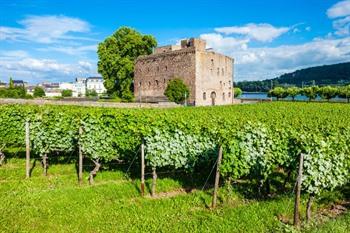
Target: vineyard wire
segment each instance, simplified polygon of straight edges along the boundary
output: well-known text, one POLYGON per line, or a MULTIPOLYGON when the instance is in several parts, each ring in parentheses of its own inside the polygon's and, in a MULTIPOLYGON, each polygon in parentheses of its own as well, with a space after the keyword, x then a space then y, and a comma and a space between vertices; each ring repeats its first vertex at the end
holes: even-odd
POLYGON ((128 173, 130 169, 136 158, 137 157, 141 147, 139 147, 135 154, 133 159, 128 168, 126 171, 126 172, 125 176, 128 180, 130 177, 128 173))
POLYGON ((201 190, 202 191, 203 191, 207 183, 208 182, 211 175, 214 169, 215 168, 217 163, 218 163, 218 158, 217 158, 208 176, 201 190))

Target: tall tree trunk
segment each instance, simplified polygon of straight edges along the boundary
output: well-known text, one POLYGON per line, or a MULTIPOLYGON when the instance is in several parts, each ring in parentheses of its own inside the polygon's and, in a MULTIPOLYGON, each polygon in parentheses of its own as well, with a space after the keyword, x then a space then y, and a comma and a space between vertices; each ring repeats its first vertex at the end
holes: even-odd
POLYGON ((310 194, 309 197, 307 204, 306 215, 306 219, 308 223, 311 220, 312 210, 311 208, 313 200, 314 200, 314 195, 312 194, 310 194))
POLYGON ((95 160, 92 160, 95 165, 95 168, 90 172, 89 179, 89 183, 90 185, 94 184, 94 176, 96 176, 96 175, 99 170, 101 166, 100 162, 99 164, 99 159, 95 160))

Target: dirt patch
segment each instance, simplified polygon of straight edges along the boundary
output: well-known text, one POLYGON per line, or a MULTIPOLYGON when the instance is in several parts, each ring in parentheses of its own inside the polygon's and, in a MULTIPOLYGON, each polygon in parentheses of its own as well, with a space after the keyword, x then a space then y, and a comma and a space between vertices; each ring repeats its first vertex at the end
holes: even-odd
POLYGON ((179 189, 167 192, 155 193, 157 194, 153 197, 150 195, 145 196, 145 197, 153 199, 157 199, 168 198, 174 197, 180 195, 191 193, 197 190, 195 189, 186 189, 180 188, 182 189, 179 189))

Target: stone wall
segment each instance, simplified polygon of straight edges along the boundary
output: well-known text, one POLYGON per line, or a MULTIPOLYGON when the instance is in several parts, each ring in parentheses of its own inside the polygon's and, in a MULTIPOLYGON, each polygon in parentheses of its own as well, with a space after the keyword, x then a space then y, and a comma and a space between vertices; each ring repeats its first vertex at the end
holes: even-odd
POLYGON ((198 51, 196 55, 196 97, 196 105, 200 106, 207 105, 213 105, 213 101, 215 105, 223 105, 232 104, 233 96, 232 90, 233 86, 233 60, 229 57, 214 52, 204 51, 198 51))
POLYGON ((135 65, 134 88, 135 99, 139 100, 141 94, 141 99, 151 96, 163 96, 168 83, 171 79, 178 78, 182 79, 189 88, 190 90, 190 97, 187 102, 191 104, 194 103, 195 97, 195 49, 191 47, 185 49, 146 56, 138 58, 135 65))
POLYGON ((178 78, 183 80, 190 90, 190 96, 188 100, 188 104, 194 104, 199 106, 212 105, 221 105, 232 104, 233 100, 233 95, 232 91, 233 85, 233 60, 229 57, 205 49, 207 43, 201 39, 181 40, 181 49, 177 46, 164 46, 156 49, 154 54, 146 56, 142 56, 138 58, 135 65, 134 88, 134 92, 136 100, 141 102, 149 97, 164 97, 164 93, 168 83, 171 79, 178 78))

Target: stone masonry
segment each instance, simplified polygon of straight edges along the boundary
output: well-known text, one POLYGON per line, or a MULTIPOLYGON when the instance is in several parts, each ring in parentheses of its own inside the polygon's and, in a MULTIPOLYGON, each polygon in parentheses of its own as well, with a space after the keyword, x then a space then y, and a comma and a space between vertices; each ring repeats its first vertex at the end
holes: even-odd
POLYGON ((135 99, 143 101, 157 98, 164 99, 164 92, 170 79, 179 78, 183 80, 190 90, 190 95, 188 99, 188 103, 196 106, 217 105, 223 105, 232 104, 233 100, 233 59, 227 56, 206 49, 206 43, 204 40, 191 38, 190 40, 181 40, 181 45, 172 45, 155 48, 154 53, 147 56, 141 56, 136 60, 134 80, 134 89, 135 99))

